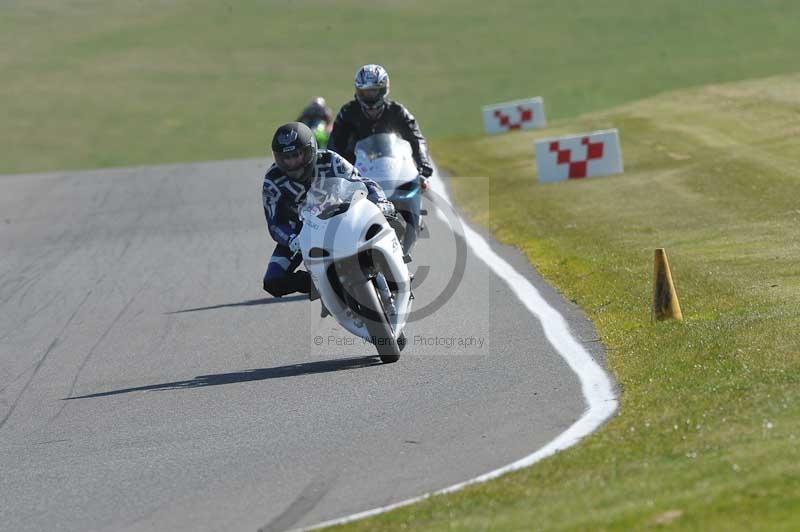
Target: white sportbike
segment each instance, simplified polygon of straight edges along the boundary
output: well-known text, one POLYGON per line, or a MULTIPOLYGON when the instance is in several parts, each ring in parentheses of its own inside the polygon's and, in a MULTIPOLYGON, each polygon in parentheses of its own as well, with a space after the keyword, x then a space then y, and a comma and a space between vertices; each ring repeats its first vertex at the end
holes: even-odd
POLYGON ((339 324, 352 333, 373 344, 384 363, 397 361, 406 342, 403 332, 412 305, 411 280, 397 236, 378 207, 367 199, 368 190, 363 182, 336 177, 317 178, 310 188, 300 214, 303 224, 299 239, 303 260, 318 294, 326 308, 339 324))
POLYGON ((395 207, 400 217, 394 227, 402 244, 404 254, 410 254, 423 227, 421 216, 425 211, 421 209, 422 189, 416 165, 413 158, 411 145, 400 137, 392 133, 382 133, 372 135, 357 142, 354 149, 356 156, 355 165, 361 175, 369 177, 379 184, 395 207))

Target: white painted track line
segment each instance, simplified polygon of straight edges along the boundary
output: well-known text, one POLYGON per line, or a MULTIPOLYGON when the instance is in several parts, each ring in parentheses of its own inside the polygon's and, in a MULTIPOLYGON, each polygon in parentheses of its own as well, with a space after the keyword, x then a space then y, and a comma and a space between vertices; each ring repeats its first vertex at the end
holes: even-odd
MULTIPOLYGON (((486 263, 499 278, 505 281, 526 308, 539 319, 548 340, 580 380, 587 408, 582 417, 549 443, 517 461, 479 476, 451 486, 392 504, 316 524, 301 530, 312 530, 346 523, 383 513, 421 501, 435 495, 451 493, 473 484, 484 482, 535 463, 562 450, 569 448, 601 426, 616 411, 618 403, 614 388, 608 375, 571 333, 564 317, 544 299, 532 283, 495 252, 484 238, 462 221, 465 240, 476 256, 486 263)), ((437 172, 431 180, 431 190, 442 199, 452 204, 446 188, 437 172)), ((446 221, 445 216, 437 209, 437 216, 446 221)))

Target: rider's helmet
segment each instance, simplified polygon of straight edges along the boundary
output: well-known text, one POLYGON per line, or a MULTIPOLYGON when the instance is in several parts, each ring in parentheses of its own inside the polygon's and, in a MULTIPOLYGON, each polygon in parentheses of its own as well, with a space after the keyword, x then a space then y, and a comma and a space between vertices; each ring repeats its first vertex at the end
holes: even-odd
POLYGON ((313 120, 320 121, 327 120, 328 116, 328 110, 326 100, 322 97, 313 97, 303 110, 302 115, 305 118, 304 123, 309 125, 307 121, 313 120))
POLYGON ((272 141, 272 149, 274 160, 279 169, 292 180, 305 184, 311 183, 317 158, 317 145, 315 137, 311 130, 306 125, 299 122, 290 122, 279 127, 274 134, 272 141))
POLYGON ((386 104, 385 97, 389 94, 390 82, 388 74, 382 66, 374 64, 369 64, 361 67, 357 72, 355 76, 355 87, 356 91, 355 96, 366 116, 371 119, 375 120, 380 117, 384 110, 386 104))

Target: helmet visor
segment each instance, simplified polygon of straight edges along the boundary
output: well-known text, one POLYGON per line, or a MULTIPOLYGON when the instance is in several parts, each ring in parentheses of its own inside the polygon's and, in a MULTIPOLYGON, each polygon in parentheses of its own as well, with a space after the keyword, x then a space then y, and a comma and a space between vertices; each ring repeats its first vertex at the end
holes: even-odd
POLYGON ((304 148, 291 150, 283 152, 273 151, 272 154, 275 158, 275 162, 281 170, 287 173, 293 173, 304 168, 309 163, 314 156, 314 149, 310 146, 305 146, 304 148))
POLYGON ((279 168, 285 172, 301 169, 307 163, 303 150, 293 150, 285 153, 273 152, 275 161, 279 168))
POLYGON ((371 108, 374 107, 379 107, 383 102, 383 97, 385 93, 385 89, 373 88, 367 89, 357 89, 356 94, 359 101, 364 105, 371 108))

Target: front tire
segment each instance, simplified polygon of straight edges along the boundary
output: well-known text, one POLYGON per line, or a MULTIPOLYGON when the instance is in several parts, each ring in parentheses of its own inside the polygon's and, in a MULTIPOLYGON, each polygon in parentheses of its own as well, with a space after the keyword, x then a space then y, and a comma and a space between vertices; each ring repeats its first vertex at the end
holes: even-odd
POLYGON ((364 319, 365 325, 380 358, 383 363, 393 363, 399 360, 401 348, 394 336, 393 332, 380 299, 374 279, 360 286, 362 287, 357 296, 358 302, 362 309, 361 315, 364 319))

